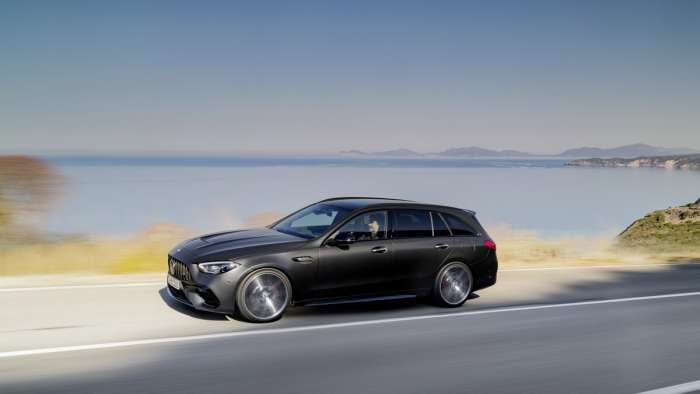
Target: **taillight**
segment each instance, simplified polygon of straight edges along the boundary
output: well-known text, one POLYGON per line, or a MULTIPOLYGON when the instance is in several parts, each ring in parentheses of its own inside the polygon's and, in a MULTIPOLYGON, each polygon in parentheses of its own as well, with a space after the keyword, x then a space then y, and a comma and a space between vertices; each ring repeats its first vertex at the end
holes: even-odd
POLYGON ((495 251, 496 249, 496 243, 490 239, 488 239, 484 241, 484 246, 490 249, 495 251))

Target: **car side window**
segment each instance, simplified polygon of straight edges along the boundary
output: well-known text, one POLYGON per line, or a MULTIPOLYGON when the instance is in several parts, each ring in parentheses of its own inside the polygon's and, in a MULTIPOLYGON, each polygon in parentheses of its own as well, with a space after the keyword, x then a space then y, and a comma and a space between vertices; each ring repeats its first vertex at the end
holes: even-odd
POLYGON ((474 229, 463 220, 454 215, 442 213, 441 214, 447 223, 453 235, 458 236, 474 236, 478 233, 474 229))
POLYGON ((433 222, 434 236, 437 237, 445 237, 451 235, 450 231, 444 221, 440 214, 436 212, 431 212, 432 222, 433 222))
POLYGON ((397 238, 407 238, 428 237, 432 237, 433 235, 430 213, 429 211, 421 210, 395 210, 395 218, 396 228, 394 233, 397 238))
POLYGON ((352 235, 356 241, 365 241, 387 239, 388 211, 374 211, 358 215, 351 219, 340 228, 333 236, 334 238, 337 234, 344 233, 348 233, 352 235))

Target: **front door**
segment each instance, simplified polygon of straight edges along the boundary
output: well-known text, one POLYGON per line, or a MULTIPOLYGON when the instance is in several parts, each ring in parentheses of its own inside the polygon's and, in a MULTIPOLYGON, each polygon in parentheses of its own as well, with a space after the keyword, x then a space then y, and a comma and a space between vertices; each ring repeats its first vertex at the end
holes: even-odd
POLYGON ((388 237, 388 211, 373 211, 360 214, 347 222, 331 237, 346 240, 351 240, 351 243, 321 246, 319 252, 319 296, 323 298, 340 297, 367 296, 384 293, 392 291, 385 285, 392 277, 393 243, 388 237))

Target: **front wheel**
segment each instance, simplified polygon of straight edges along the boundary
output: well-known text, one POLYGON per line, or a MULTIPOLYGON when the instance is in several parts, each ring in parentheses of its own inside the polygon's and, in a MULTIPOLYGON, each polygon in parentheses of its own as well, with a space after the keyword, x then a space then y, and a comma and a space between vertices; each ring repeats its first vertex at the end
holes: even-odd
POLYGON ((290 303, 291 295, 291 285, 286 275, 278 270, 269 268, 264 268, 254 271, 247 275, 238 288, 236 296, 236 302, 241 316, 245 319, 252 322, 270 322, 279 319, 283 314, 290 303))
POLYGON ((468 266, 460 262, 452 262, 444 266, 438 273, 435 280, 432 293, 433 301, 440 306, 453 307, 457 307, 463 304, 471 293, 473 280, 472 274, 468 266))

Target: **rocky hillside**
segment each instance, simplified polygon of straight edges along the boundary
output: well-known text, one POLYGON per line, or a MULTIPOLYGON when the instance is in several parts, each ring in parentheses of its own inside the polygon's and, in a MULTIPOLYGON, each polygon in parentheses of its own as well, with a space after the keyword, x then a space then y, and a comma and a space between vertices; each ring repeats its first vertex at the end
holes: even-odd
POLYGON ((685 148, 668 148, 651 146, 646 144, 632 144, 611 148, 607 148, 587 147, 570 149, 563 152, 558 156, 567 157, 612 158, 633 158, 640 157, 663 156, 699 154, 697 150, 685 148))
POLYGON ((630 158, 660 156, 700 155, 700 151, 688 148, 673 148, 659 147, 638 143, 610 148, 588 147, 581 147, 566 150, 560 153, 545 154, 528 152, 509 149, 503 150, 489 149, 477 146, 455 147, 438 152, 418 152, 403 148, 386 151, 377 151, 367 152, 354 149, 340 151, 340 155, 399 157, 437 157, 470 159, 475 158, 524 158, 528 157, 537 158, 630 158))
POLYGON ((601 159, 597 158, 573 160, 565 165, 569 166, 590 167, 629 167, 633 168, 650 167, 672 169, 695 170, 700 170, 700 154, 694 154, 692 155, 658 156, 648 157, 639 157, 630 159, 620 158, 601 159))
POLYGON ((670 252, 687 251, 700 252, 700 199, 694 203, 652 212, 637 220, 621 233, 618 238, 619 244, 625 247, 639 248, 654 252, 670 252))

